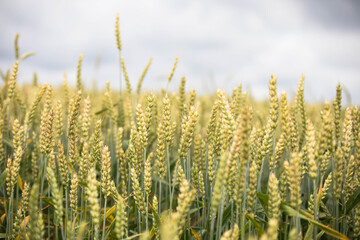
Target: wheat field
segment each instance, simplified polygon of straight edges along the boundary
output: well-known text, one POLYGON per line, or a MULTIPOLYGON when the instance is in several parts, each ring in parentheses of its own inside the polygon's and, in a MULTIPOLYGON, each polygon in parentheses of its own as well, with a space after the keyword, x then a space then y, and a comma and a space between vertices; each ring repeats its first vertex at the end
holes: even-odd
POLYGON ((108 82, 105 90, 90 91, 84 86, 81 73, 83 55, 78 60, 76 86, 69 86, 65 73, 62 87, 53 88, 51 84, 38 85, 36 73, 31 84, 17 85, 17 76, 22 64, 32 53, 20 54, 17 35, 15 39, 15 64, 3 73, 0 95, 0 190, 1 194, 0 215, 0 237, 10 239, 167 239, 259 239, 263 240, 328 239, 358 239, 360 235, 360 112, 357 106, 342 106, 342 89, 340 83, 334 91, 334 99, 320 104, 305 103, 304 94, 305 76, 301 75, 294 100, 288 99, 286 92, 278 93, 276 76, 270 74, 268 102, 260 102, 247 95, 240 83, 230 96, 219 88, 214 94, 198 95, 196 90, 186 90, 186 78, 182 77, 178 92, 168 92, 178 61, 177 57, 169 72, 167 84, 156 92, 141 91, 141 87, 151 63, 150 59, 139 80, 135 91, 131 85, 122 53, 118 16, 115 22, 115 39, 121 67, 119 81, 126 84, 123 92, 112 88, 108 82))

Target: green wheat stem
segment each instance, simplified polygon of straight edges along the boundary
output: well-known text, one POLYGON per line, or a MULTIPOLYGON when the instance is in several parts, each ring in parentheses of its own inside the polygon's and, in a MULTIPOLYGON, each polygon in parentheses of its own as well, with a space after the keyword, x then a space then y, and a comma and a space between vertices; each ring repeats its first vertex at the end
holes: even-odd
MULTIPOLYGON (((68 189, 66 185, 65 188, 65 200, 66 204, 65 209, 65 218, 67 224, 68 221, 68 189)), ((67 227, 65 227, 65 237, 67 237, 67 227)))
POLYGON ((106 233, 105 233, 106 217, 107 200, 107 199, 106 195, 104 198, 104 214, 103 221, 102 236, 102 240, 104 240, 105 236, 106 233))
POLYGON ((8 230, 9 236, 12 236, 13 222, 12 224, 13 218, 13 194, 14 196, 13 192, 15 191, 12 190, 10 195, 9 208, 8 214, 7 216, 9 217, 8 220, 9 229, 8 230))
POLYGON ((223 206, 224 204, 223 197, 221 197, 220 204, 219 203, 218 217, 216 233, 216 239, 219 240, 220 238, 220 237, 222 230, 222 216, 223 206))
POLYGON ((161 210, 162 198, 162 187, 161 178, 159 181, 159 211, 158 209, 159 213, 160 214, 161 214, 161 210))
POLYGON ((146 199, 146 231, 150 230, 149 229, 148 222, 148 212, 149 198, 147 194, 146 199))
MULTIPOLYGON (((170 217, 172 213, 172 205, 175 189, 176 181, 177 175, 178 163, 177 161, 175 167, 174 180, 174 184, 171 192, 170 193, 170 207, 169 209, 170 213, 170 217)), ((170 187, 171 185, 171 179, 170 181, 170 187)))
MULTIPOLYGON (((48 237, 50 237, 50 213, 51 211, 49 207, 48 210, 48 221, 47 225, 48 231, 48 237)), ((50 200, 50 189, 48 192, 48 197, 50 200)))
MULTIPOLYGON (((316 179, 313 180, 314 196, 314 220, 316 221, 318 220, 317 211, 318 213, 317 204, 317 188, 316 179)), ((314 225, 313 238, 316 239, 317 235, 317 227, 318 226, 314 225)))

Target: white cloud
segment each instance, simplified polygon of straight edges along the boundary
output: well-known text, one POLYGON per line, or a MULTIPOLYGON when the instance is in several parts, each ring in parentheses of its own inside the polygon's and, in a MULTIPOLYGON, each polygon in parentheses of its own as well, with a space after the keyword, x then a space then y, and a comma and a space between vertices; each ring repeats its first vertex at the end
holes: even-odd
MULTIPOLYGON (((77 59, 80 53, 84 54, 83 78, 92 81, 94 73, 94 63, 96 56, 100 54, 102 58, 101 67, 97 74, 98 85, 103 87, 108 79, 114 87, 118 87, 118 56, 115 45, 114 34, 114 21, 116 12, 120 13, 121 32, 124 49, 123 53, 131 80, 135 88, 138 79, 150 56, 155 58, 144 83, 144 88, 153 89, 166 86, 166 79, 176 55, 181 58, 171 88, 176 89, 181 75, 185 74, 187 79, 187 89, 196 88, 199 92, 214 91, 218 86, 229 91, 241 82, 258 98, 265 97, 269 77, 272 72, 279 77, 279 89, 294 92, 301 73, 306 73, 307 100, 331 100, 334 95, 336 84, 340 81, 348 88, 355 102, 360 103, 356 90, 360 88, 360 28, 357 24, 350 22, 353 18, 336 20, 330 20, 322 15, 327 22, 322 22, 307 1, 303 4, 299 1, 258 1, 254 2, 236 1, 183 1, 179 3, 161 0, 149 1, 108 1, 104 2, 79 0, 75 1, 47 1, 43 0, 0 2, 0 40, 0 70, 10 67, 13 61, 13 38, 17 32, 21 33, 20 46, 23 52, 33 50, 38 54, 24 62, 21 69, 24 81, 31 79, 32 72, 37 70, 41 81, 62 82, 62 71, 69 72, 70 80, 75 81, 75 71, 77 59), (347 24, 353 27, 342 30, 340 24, 347 24)), ((343 8, 351 16, 348 6, 352 3, 348 1, 343 8)))

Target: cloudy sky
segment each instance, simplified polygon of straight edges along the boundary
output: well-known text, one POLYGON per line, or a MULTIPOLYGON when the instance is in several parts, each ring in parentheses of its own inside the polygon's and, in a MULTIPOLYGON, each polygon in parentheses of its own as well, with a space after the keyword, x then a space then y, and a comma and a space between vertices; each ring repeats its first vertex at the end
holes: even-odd
POLYGON ((166 86, 166 80, 175 58, 179 56, 179 64, 170 87, 177 90, 182 74, 187 78, 187 89, 196 88, 200 93, 213 92, 219 87, 230 91, 241 82, 245 89, 259 99, 267 97, 267 85, 271 73, 278 77, 279 91, 287 91, 290 96, 295 92, 300 75, 305 73, 305 100, 310 101, 331 101, 334 96, 336 84, 340 81, 343 87, 350 95, 353 103, 360 104, 360 1, 342 0, 266 1, 268 0, 246 1, 230 0, 184 1, 147 0, 125 1, 66 0, 60 1, 38 0, 0 1, 0 70, 4 71, 11 66, 14 61, 13 41, 16 33, 20 33, 20 52, 36 51, 36 55, 21 63, 19 81, 24 82, 31 82, 32 72, 37 71, 41 83, 49 82, 55 85, 61 84, 64 70, 68 73, 70 83, 75 84, 77 59, 80 54, 84 54, 83 71, 83 78, 89 88, 95 78, 98 87, 104 87, 106 80, 115 88, 119 89, 119 63, 114 34, 114 24, 116 13, 120 14, 120 24, 123 47, 123 53, 131 82, 135 89, 139 77, 149 58, 153 56, 153 63, 144 82, 144 89, 158 89, 166 86))

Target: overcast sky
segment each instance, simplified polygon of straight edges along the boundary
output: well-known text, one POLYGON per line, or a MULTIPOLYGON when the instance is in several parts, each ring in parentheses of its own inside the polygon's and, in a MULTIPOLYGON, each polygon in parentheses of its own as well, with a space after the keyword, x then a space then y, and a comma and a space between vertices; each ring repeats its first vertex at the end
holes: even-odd
POLYGON ((360 1, 340 0, 267 1, 211 0, 201 1, 187 0, 177 1, 151 0, 121 1, 117 0, 105 1, 78 0, 74 1, 26 0, 0 1, 0 69, 3 71, 11 66, 14 61, 14 50, 13 43, 16 33, 20 33, 20 52, 36 51, 36 55, 21 63, 19 81, 24 82, 31 82, 32 72, 37 71, 41 83, 49 82, 55 85, 62 84, 64 70, 68 73, 70 83, 75 84, 77 59, 80 54, 84 54, 83 71, 83 79, 90 88, 95 77, 98 87, 104 87, 107 80, 114 88, 119 89, 119 63, 114 34, 114 24, 116 13, 120 14, 120 28, 123 47, 123 54, 134 90, 140 75, 149 58, 153 56, 153 63, 144 81, 144 88, 155 90, 166 86, 167 76, 177 55, 179 63, 170 88, 177 89, 182 75, 187 77, 187 90, 194 88, 201 93, 212 92, 219 88, 225 89, 229 92, 241 82, 246 90, 259 99, 267 97, 267 85, 271 73, 278 77, 279 92, 285 90, 291 95, 295 92, 300 75, 305 73, 305 100, 310 101, 332 100, 335 94, 335 88, 338 82, 349 92, 353 103, 360 104, 360 1), (96 59, 101 59, 99 68, 95 68, 96 59))

